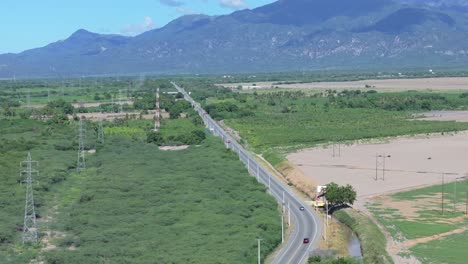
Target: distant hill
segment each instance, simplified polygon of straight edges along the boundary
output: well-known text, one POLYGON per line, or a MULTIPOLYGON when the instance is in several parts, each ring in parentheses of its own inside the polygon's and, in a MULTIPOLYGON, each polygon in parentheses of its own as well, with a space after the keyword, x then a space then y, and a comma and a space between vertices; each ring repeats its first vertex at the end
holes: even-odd
POLYGON ((71 35, 68 39, 56 42, 44 47, 15 54, 0 54, 0 77, 24 77, 151 73, 203 73, 252 72, 327 69, 368 69, 420 67, 456 67, 468 64, 468 12, 468 1, 422 0, 282 0, 254 9, 237 11, 229 15, 219 16, 191 15, 181 17, 160 28, 132 37, 96 34, 81 29, 71 35))

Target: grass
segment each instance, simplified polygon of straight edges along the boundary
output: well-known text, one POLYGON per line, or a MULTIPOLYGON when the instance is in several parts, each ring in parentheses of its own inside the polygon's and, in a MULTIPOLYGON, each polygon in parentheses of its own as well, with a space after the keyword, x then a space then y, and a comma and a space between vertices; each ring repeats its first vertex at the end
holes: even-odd
MULTIPOLYGON (((455 190, 455 181, 444 185, 444 208, 445 210, 442 215, 441 199, 442 185, 437 185, 394 194, 389 197, 396 200, 414 204, 415 216, 405 216, 397 208, 393 208, 380 202, 372 203, 366 206, 386 228, 396 241, 401 241, 429 237, 451 231, 468 226, 468 218, 464 217, 464 206, 467 180, 457 182, 457 187, 455 190), (432 196, 434 200, 427 200, 432 196), (455 198, 457 203, 454 206, 455 198)), ((413 254, 425 263, 464 263, 465 260, 461 256, 467 247, 466 240, 466 231, 465 234, 465 241, 460 240, 463 234, 451 235, 444 238, 426 243, 418 244, 410 249, 410 253, 413 254)))
POLYGON ((440 263, 461 264, 466 263, 466 250, 468 247, 468 231, 459 234, 451 235, 439 240, 434 240, 430 242, 419 244, 415 246, 410 249, 418 258, 423 263, 440 263))
MULTIPOLYGON (((48 263, 251 263, 256 261, 256 238, 262 237, 262 256, 267 256, 281 240, 276 201, 265 192, 265 187, 259 184, 251 177, 235 155, 226 149, 218 139, 209 136, 200 146, 194 146, 182 151, 163 151, 139 138, 121 134, 107 135, 104 146, 97 145, 97 154, 86 154, 87 170, 80 174, 75 173, 76 155, 76 125, 49 125, 38 121, 17 119, 9 120, 0 119, 0 179, 2 183, 0 187, 0 262, 8 264, 27 263, 41 256, 48 263), (33 159, 39 161, 40 174, 34 187, 36 211, 40 220, 55 206, 59 207, 52 223, 38 222, 42 238, 47 227, 63 233, 65 237, 55 237, 52 241, 59 249, 45 252, 41 250, 42 245, 24 247, 21 243, 21 231, 24 209, 24 186, 20 185, 19 162, 26 158, 27 151, 31 151, 33 159), (69 250, 70 246, 77 247, 75 251, 69 250)), ((186 119, 170 120, 166 123, 169 130, 175 133, 195 126, 186 119)), ((93 130, 87 129, 87 146, 95 146, 93 130)), ((129 127, 146 127, 145 121, 132 120, 129 127)))
POLYGON ((256 183, 254 178, 248 176, 247 172, 231 152, 225 150, 221 142, 214 138, 210 138, 201 147, 192 147, 187 150, 172 152, 161 151, 154 145, 135 142, 126 137, 115 137, 94 156, 89 159, 92 169, 88 169, 85 175, 86 180, 73 179, 63 187, 60 194, 72 196, 66 199, 73 201, 63 208, 58 221, 58 227, 69 235, 61 244, 65 244, 60 250, 48 253, 45 257, 49 260, 59 260, 65 263, 97 263, 104 260, 113 263, 124 263, 130 261, 134 263, 250 263, 256 260, 256 237, 263 237, 264 256, 280 242, 280 228, 277 219, 277 206, 273 198, 265 195, 265 187, 256 183), (75 193, 69 194, 70 185, 81 190, 77 197, 75 193), (65 250, 70 244, 75 245, 79 244, 79 250, 73 251, 65 250))
MULTIPOLYGON (((256 114, 239 118, 227 118, 226 124, 240 132, 240 136, 257 152, 263 153, 274 164, 278 164, 280 160, 284 160, 284 154, 298 149, 315 146, 319 144, 340 141, 351 141, 365 139, 390 137, 394 136, 468 130, 468 123, 429 121, 419 121, 409 120, 414 111, 391 111, 378 108, 358 108, 340 107, 328 102, 327 98, 305 96, 294 98, 283 96, 276 97, 272 93, 255 95, 243 94, 245 103, 238 102, 239 108, 248 109, 256 114)), ((404 94, 388 95, 393 100, 399 101, 404 94)), ((453 98, 454 105, 461 103, 460 99, 451 95, 445 95, 449 98, 453 98)), ((418 93, 412 93, 407 96, 423 96, 418 93)))
POLYGON ((376 225, 367 217, 359 213, 353 209, 349 208, 349 209, 340 210, 335 212, 334 215, 338 220, 352 229, 356 233, 359 238, 364 259, 364 263, 394 263, 386 251, 386 239, 384 235, 376 225))

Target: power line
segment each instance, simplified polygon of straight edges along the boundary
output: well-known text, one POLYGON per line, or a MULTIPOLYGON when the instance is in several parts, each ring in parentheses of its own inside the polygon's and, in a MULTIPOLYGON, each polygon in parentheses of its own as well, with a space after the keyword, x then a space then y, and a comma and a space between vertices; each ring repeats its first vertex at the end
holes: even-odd
POLYGON ((119 113, 122 113, 123 111, 123 107, 122 94, 120 88, 119 90, 119 99, 118 97, 119 104, 118 102, 119 106, 119 113))
POLYGON ((258 245, 258 264, 261 264, 261 241, 264 239, 257 239, 258 245))
POLYGON ((99 119, 98 132, 97 137, 97 141, 99 144, 103 144, 104 142, 104 136, 103 123, 102 118, 100 121, 99 119))
POLYGON ((156 93, 156 107, 155 118, 155 122, 154 131, 159 131, 161 126, 161 122, 160 103, 160 97, 159 88, 157 88, 156 93))
POLYGON ((34 182, 32 175, 38 175, 38 171, 32 168, 34 163, 37 166, 38 162, 32 160, 30 152, 28 152, 27 160, 20 163, 21 169, 20 176, 22 177, 26 176, 24 183, 26 183, 26 196, 25 209, 23 230, 22 239, 23 244, 26 243, 38 243, 38 232, 36 222, 36 217, 34 203, 32 183, 34 182))
POLYGON ((79 147, 78 150, 77 170, 77 172, 81 172, 81 171, 85 170, 86 166, 85 165, 85 130, 82 117, 81 119, 80 117, 78 132, 79 147))

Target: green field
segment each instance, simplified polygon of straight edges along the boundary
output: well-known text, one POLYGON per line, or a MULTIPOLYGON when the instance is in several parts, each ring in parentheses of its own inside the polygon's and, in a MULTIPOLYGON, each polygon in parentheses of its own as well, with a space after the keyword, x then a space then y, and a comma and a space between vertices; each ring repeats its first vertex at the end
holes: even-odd
POLYGON ((447 101, 447 109, 458 109, 466 107, 468 100, 460 95, 448 94, 444 95, 417 93, 395 93, 360 95, 345 95, 329 97, 307 95, 300 92, 282 92, 265 94, 242 94, 232 96, 238 100, 234 104, 237 108, 232 109, 228 107, 233 103, 226 102, 206 104, 207 111, 219 119, 224 119, 227 124, 239 132, 244 141, 257 152, 262 153, 273 165, 283 161, 282 155, 291 151, 324 143, 340 141, 348 142, 361 139, 380 138, 392 136, 467 130, 468 123, 416 121, 411 120, 412 114, 422 111, 427 107, 431 109, 444 109, 444 105, 447 101))
POLYGON ((455 183, 444 184, 444 212, 442 215, 442 202, 441 197, 442 189, 442 185, 437 185, 411 191, 394 194, 389 197, 395 201, 402 201, 412 205, 411 213, 400 212, 399 208, 387 203, 383 203, 379 201, 369 203, 368 207, 378 220, 385 225, 387 229, 395 239, 400 240, 412 239, 430 236, 451 231, 468 225, 468 217, 463 217, 465 214, 466 192, 467 180, 459 181, 455 192, 455 183))
MULTIPOLYGON (((367 205, 369 209, 374 215, 386 228, 396 241, 404 242, 413 239, 424 238, 468 227, 468 218, 465 214, 466 196, 468 180, 456 182, 457 188, 454 182, 443 185, 437 185, 415 190, 393 194, 383 201, 375 200, 367 205), (393 201, 406 203, 411 209, 406 208, 403 212, 391 202, 393 201), (442 190, 444 193, 444 211, 442 214, 442 190)), ((463 247, 462 234, 450 235, 442 239, 420 244, 410 248, 409 251, 419 258, 425 263, 464 263, 465 259, 462 248, 466 248, 466 236, 463 247), (437 254, 428 254, 431 252, 437 252, 437 254)))
MULTIPOLYGON (((43 260, 47 263, 249 263, 256 261, 256 238, 262 237, 262 256, 267 256, 281 240, 279 214, 275 200, 266 194, 264 186, 257 183, 233 154, 216 138, 208 137, 199 145, 180 151, 161 151, 156 145, 147 143, 142 133, 135 137, 132 129, 148 127, 148 121, 140 120, 117 121, 105 124, 105 129, 121 127, 124 132, 106 136, 104 145, 96 145, 93 124, 87 122, 86 147, 91 148, 97 147, 96 154, 87 154, 87 170, 79 175, 75 170, 77 156, 76 123, 53 124, 16 117, 12 119, 0 119, 0 180, 0 255, 1 263, 28 263, 33 259, 43 260), (44 240, 37 246, 21 245, 21 230, 23 221, 25 188, 19 175, 19 162, 25 159, 29 150, 33 159, 39 161, 40 174, 34 187, 35 203, 41 240, 47 237, 57 249, 43 250, 48 245, 44 240)), ((201 129, 189 119, 164 120, 168 130, 161 131, 164 137, 182 135, 186 129, 201 129)))
POLYGON ((424 263, 441 263, 458 264, 462 264, 466 263, 466 251, 468 247, 468 231, 459 234, 448 236, 444 238, 439 240, 435 240, 427 243, 419 244, 411 248, 411 251, 424 263))

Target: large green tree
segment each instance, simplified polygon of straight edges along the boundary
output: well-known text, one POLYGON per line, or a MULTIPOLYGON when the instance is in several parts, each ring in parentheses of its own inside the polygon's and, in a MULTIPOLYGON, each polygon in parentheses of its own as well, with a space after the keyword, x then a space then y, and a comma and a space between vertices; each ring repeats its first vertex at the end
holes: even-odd
POLYGON ((348 204, 352 205, 355 202, 356 198, 356 192, 352 186, 348 184, 344 186, 341 186, 333 182, 332 182, 327 185, 327 186, 325 194, 325 197, 332 208, 333 207, 348 204))

